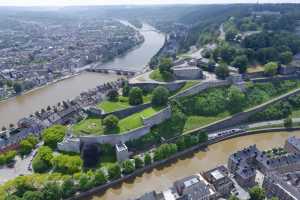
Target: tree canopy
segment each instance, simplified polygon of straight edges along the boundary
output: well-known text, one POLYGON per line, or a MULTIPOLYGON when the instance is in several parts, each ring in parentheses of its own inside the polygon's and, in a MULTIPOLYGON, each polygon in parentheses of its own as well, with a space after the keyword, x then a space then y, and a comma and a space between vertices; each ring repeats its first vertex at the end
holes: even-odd
POLYGON ((155 88, 152 93, 152 105, 155 106, 159 107, 160 106, 164 106, 166 105, 168 101, 169 93, 168 89, 166 89, 166 88, 162 86, 159 86, 155 88))
POLYGON ((61 125, 54 125, 44 130, 43 131, 42 136, 45 145, 51 147, 53 149, 57 148, 57 143, 62 141, 66 133, 66 127, 61 125))
POLYGON ((138 105, 143 103, 143 93, 142 89, 141 89, 137 87, 134 87, 130 89, 129 96, 129 104, 132 105, 138 105))

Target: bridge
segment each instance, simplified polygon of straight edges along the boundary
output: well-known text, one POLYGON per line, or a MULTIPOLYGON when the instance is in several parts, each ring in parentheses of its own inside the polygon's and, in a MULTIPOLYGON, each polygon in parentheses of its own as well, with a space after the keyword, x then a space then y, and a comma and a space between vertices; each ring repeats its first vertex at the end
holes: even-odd
POLYGON ((142 71, 142 70, 126 67, 111 67, 99 66, 95 66, 91 68, 86 71, 101 73, 109 73, 113 72, 120 75, 126 75, 133 76, 137 73, 142 71))

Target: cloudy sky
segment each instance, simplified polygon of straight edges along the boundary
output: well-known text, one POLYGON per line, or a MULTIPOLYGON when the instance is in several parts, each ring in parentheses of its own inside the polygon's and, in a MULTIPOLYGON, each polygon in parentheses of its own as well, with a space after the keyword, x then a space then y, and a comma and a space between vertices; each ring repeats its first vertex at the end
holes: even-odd
MULTIPOLYGON (((129 4, 133 5, 156 4, 208 4, 215 3, 219 4, 226 3, 256 3, 257 0, 0 0, 0 6, 58 6, 81 5, 118 5, 129 4)), ((259 0, 259 2, 264 3, 300 3, 300 0, 259 0)))

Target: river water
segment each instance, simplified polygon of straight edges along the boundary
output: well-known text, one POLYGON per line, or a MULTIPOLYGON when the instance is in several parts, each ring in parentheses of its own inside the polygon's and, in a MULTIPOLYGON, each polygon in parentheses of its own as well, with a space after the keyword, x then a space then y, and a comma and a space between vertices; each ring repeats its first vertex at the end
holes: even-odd
MULTIPOLYGON (((116 80, 120 77, 114 74, 101 74, 84 72, 79 75, 35 90, 7 100, 0 102, 0 127, 4 126, 8 126, 9 123, 16 123, 20 118, 28 116, 36 111, 46 107, 49 105, 53 105, 63 100, 71 99, 79 95, 82 91, 93 88, 97 85, 110 81, 116 80)), ((146 65, 154 54, 163 46, 164 40, 164 34, 156 32, 152 26, 145 24, 143 28, 140 31, 143 35, 145 39, 144 43, 139 46, 125 55, 117 58, 110 62, 103 64, 106 67, 114 68, 122 66, 121 67, 141 69, 146 65)))
POLYGON ((160 191, 165 190, 172 185, 173 182, 179 179, 216 167, 217 165, 226 164, 229 155, 236 151, 248 146, 255 144, 261 149, 270 149, 274 147, 283 146, 286 139, 291 136, 300 136, 299 130, 294 132, 288 132, 268 133, 246 136, 232 139, 211 145, 205 151, 201 151, 187 158, 175 162, 169 165, 159 169, 155 169, 148 173, 145 173, 141 176, 122 184, 118 187, 109 189, 105 192, 91 197, 90 200, 120 200, 133 199, 140 196, 146 192, 149 192, 153 190, 160 191))

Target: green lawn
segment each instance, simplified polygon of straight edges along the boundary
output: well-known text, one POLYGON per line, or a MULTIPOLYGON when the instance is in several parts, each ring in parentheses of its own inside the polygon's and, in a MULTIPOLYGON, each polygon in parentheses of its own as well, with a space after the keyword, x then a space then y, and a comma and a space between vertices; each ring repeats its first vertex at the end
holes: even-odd
POLYGON ((116 101, 117 102, 109 101, 105 101, 101 102, 101 103, 97 105, 97 107, 103 110, 107 113, 115 111, 124 109, 130 107, 129 103, 128 102, 124 102, 116 101))
POLYGON ((162 108, 154 108, 150 107, 138 113, 136 113, 127 117, 119 121, 120 132, 125 132, 142 126, 143 125, 143 121, 142 118, 148 118, 152 116, 162 108))
MULTIPOLYGON (((140 127, 143 126, 143 122, 142 117, 147 118, 152 116, 162 108, 154 108, 150 107, 138 113, 136 113, 125 118, 120 120, 118 126, 118 131, 117 129, 115 133, 123 133, 140 127)), ((83 120, 73 126, 73 131, 75 135, 85 134, 88 135, 97 135, 108 134, 110 133, 105 133, 104 127, 102 125, 102 120, 99 118, 89 118, 84 120, 83 120)))
POLYGON ((73 126, 73 130, 74 134, 78 134, 76 135, 83 134, 90 134, 99 135, 103 134, 104 130, 102 124, 102 120, 98 118, 89 118, 84 120, 83 120, 73 126))
MULTIPOLYGON (((103 110, 104 110, 104 112, 108 113, 119 110, 125 109, 130 107, 131 105, 129 103, 128 97, 126 97, 120 96, 118 101, 108 101, 110 100, 103 101, 97 105, 97 107, 103 110)), ((143 102, 146 103, 150 102, 152 97, 152 95, 150 94, 146 94, 148 95, 143 96, 143 102)))
POLYGON ((177 93, 185 90, 201 82, 198 80, 190 80, 192 81, 187 81, 183 87, 181 87, 177 93))
POLYGON ((185 124, 183 132, 195 129, 209 124, 222 119, 230 115, 230 113, 226 112, 222 113, 221 113, 216 116, 207 117, 205 116, 188 116, 188 118, 185 124))
POLYGON ((160 73, 159 69, 157 69, 153 70, 150 74, 150 78, 157 81, 164 82, 169 82, 174 80, 175 79, 171 76, 165 76, 160 73))

